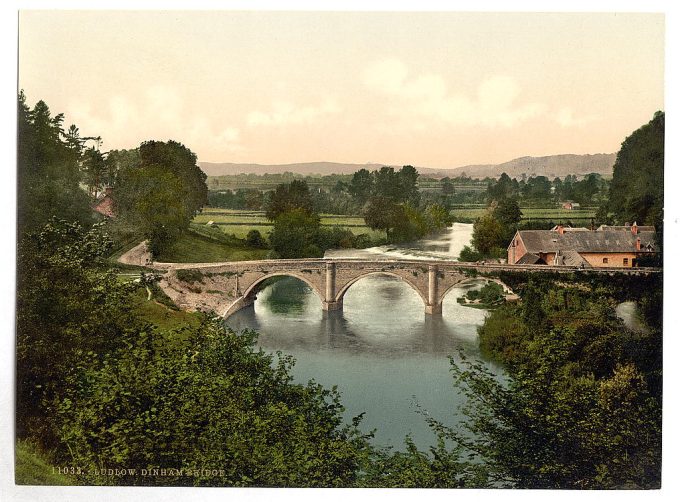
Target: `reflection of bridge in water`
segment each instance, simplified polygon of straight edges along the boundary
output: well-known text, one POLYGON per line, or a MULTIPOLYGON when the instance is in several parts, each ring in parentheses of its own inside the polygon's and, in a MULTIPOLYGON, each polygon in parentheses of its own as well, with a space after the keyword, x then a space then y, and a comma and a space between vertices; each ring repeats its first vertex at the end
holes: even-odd
POLYGON ((225 317, 254 303, 260 285, 269 278, 280 276, 294 277, 306 283, 321 299, 323 309, 327 311, 342 311, 344 294, 355 282, 370 275, 379 274, 394 276, 404 281, 416 291, 424 302, 426 314, 441 314, 443 299, 451 288, 482 275, 486 279, 500 283, 508 291, 507 287, 495 277, 504 272, 516 272, 601 275, 637 275, 660 274, 662 269, 646 268, 598 268, 582 269, 573 267, 536 265, 511 265, 438 261, 340 259, 297 259, 185 264, 171 263, 154 263, 154 268, 170 270, 160 284, 166 292, 179 306, 190 309, 211 310, 225 317), (176 274, 181 270, 194 270, 192 282, 186 282, 187 274, 176 274))

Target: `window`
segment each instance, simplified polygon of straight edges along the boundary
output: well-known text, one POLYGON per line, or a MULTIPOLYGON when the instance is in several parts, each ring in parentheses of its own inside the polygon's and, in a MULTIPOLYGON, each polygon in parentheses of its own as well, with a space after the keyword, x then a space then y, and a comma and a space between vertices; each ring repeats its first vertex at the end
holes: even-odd
POLYGON ((608 264, 608 259, 606 256, 604 259, 603 257, 602 263, 604 264, 608 264))
POLYGON ((628 265, 629 259, 627 258, 623 258, 623 265, 628 265))

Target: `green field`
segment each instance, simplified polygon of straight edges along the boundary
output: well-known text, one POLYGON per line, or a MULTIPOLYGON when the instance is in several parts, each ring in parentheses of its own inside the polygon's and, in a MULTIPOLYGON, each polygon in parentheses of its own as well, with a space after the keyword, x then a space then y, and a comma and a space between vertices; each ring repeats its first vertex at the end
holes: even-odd
MULTIPOLYGON (((232 210, 217 208, 206 208, 192 220, 194 224, 206 225, 210 222, 218 226, 224 234, 232 234, 239 238, 245 238, 248 232, 253 229, 258 230, 264 237, 272 230, 273 224, 265 216, 263 211, 232 210)), ((385 238, 384 231, 372 230, 366 224, 362 216, 356 216, 321 214, 320 219, 321 226, 326 227, 336 226, 350 230, 354 235, 368 234, 371 239, 385 238)))
MULTIPOLYGON (((579 210, 568 210, 556 207, 551 208, 521 208, 522 214, 522 221, 538 220, 558 222, 563 221, 581 222, 588 221, 596 215, 597 208, 586 208, 579 210)), ((487 213, 485 208, 474 207, 476 208, 460 208, 451 210, 451 214, 455 219, 466 220, 474 220, 487 213)))
MULTIPOLYGON (((265 259, 269 250, 249 247, 240 242, 231 243, 225 240, 228 236, 224 235, 225 241, 219 241, 208 236, 198 234, 197 230, 193 224, 190 231, 183 234, 159 257, 157 261, 164 262, 177 262, 188 263, 234 261, 265 259)), ((206 227, 205 231, 213 230, 206 227)))

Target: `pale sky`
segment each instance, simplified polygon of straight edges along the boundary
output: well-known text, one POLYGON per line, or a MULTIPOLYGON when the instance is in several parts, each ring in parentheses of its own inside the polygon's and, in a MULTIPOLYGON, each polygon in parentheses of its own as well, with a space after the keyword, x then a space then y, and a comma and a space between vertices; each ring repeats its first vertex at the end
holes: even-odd
POLYGON ((226 162, 282 163, 324 161, 443 167, 502 162, 524 155, 615 153, 626 136, 664 108, 664 16, 660 14, 585 14, 460 13, 196 12, 22 11, 19 20, 19 83, 31 105, 42 98, 54 113, 65 112, 67 126, 75 122, 83 135, 102 135, 104 150, 135 147, 145 140, 179 140, 196 153, 201 161, 226 162))

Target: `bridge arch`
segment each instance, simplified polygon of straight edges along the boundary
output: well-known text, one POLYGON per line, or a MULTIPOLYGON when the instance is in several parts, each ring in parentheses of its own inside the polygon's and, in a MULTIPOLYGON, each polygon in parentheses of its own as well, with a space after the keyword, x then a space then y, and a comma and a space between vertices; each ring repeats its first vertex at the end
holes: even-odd
POLYGON ((481 280, 488 284, 488 283, 493 282, 499 284, 503 288, 504 292, 512 294, 513 292, 507 285, 498 279, 491 277, 476 276, 478 277, 467 277, 449 286, 444 290, 440 293, 439 300, 440 303, 444 301, 445 298, 449 293, 452 289, 461 287, 472 282, 481 280))
POLYGON ((426 292, 421 291, 418 286, 402 275, 387 271, 369 271, 351 279, 340 288, 334 300, 340 304, 342 304, 344 296, 350 287, 361 279, 375 275, 384 275, 398 278, 399 279, 409 285, 420 297, 425 305, 427 305, 427 299, 426 292))
POLYGON ((301 281, 310 287, 321 301, 324 302, 324 295, 315 284, 301 274, 291 271, 283 271, 281 272, 275 272, 269 273, 257 279, 245 289, 242 295, 245 298, 251 298, 257 292, 257 288, 261 283, 270 278, 279 276, 288 277, 292 277, 301 281))

